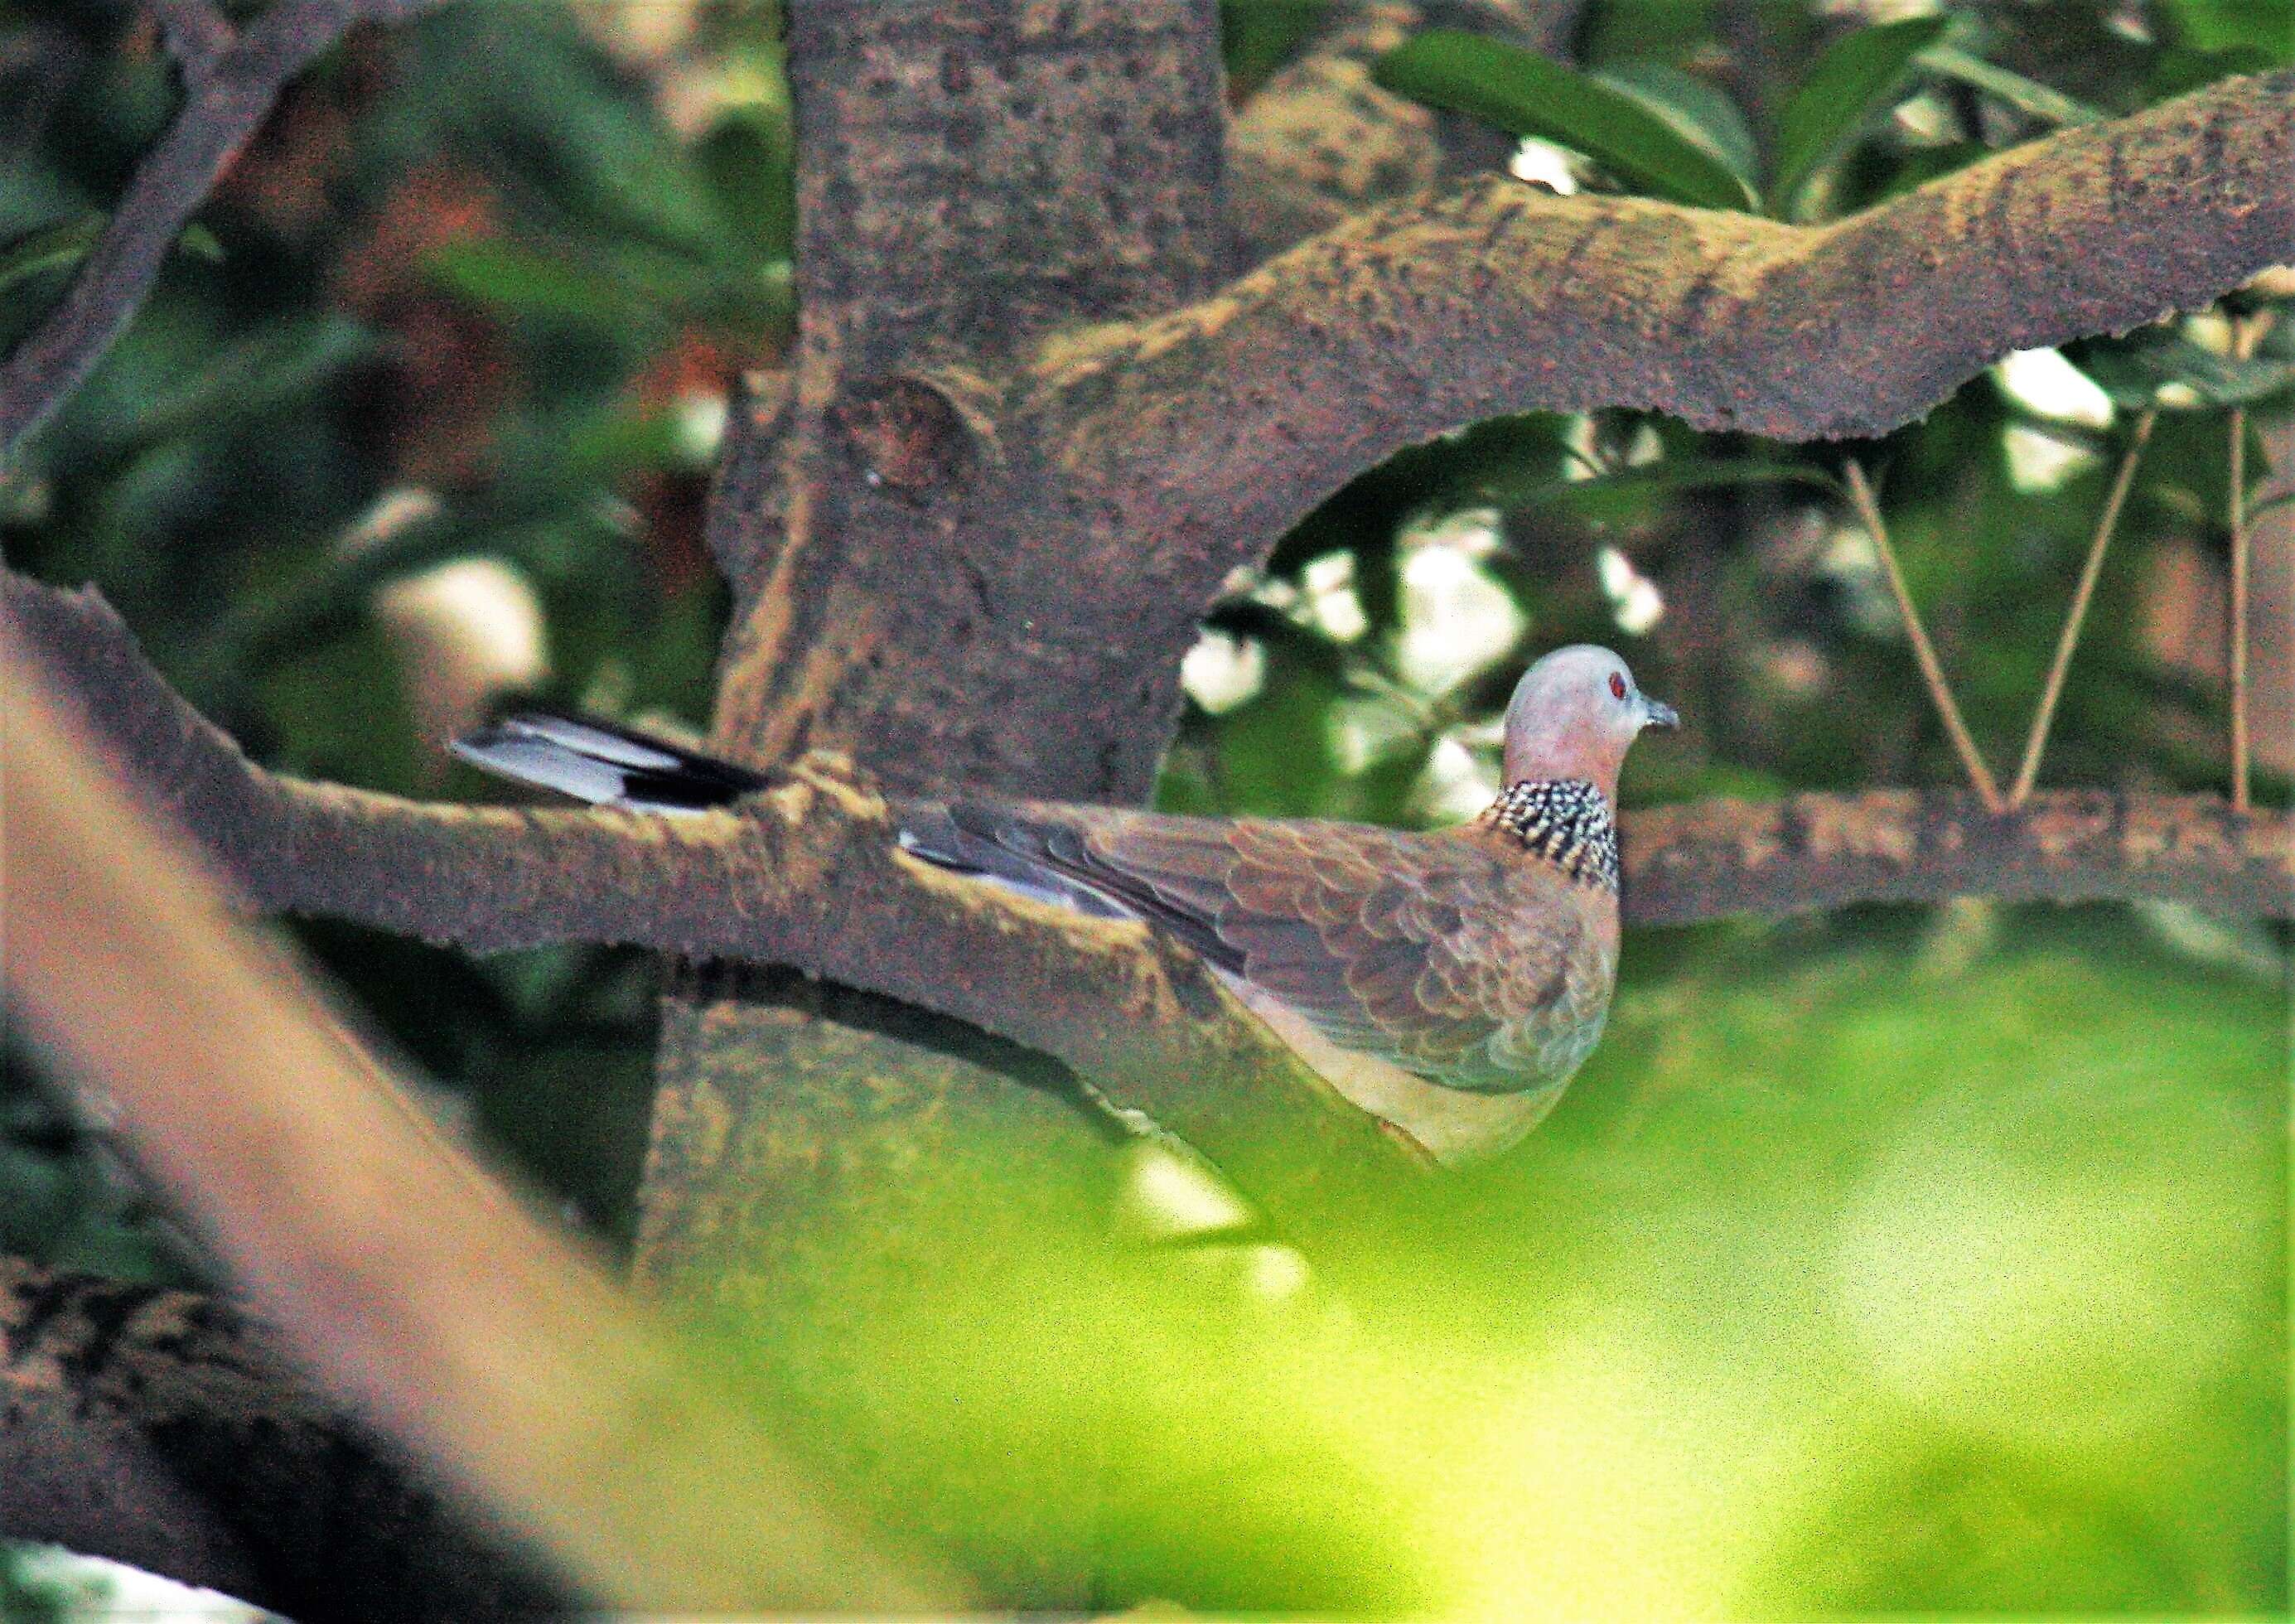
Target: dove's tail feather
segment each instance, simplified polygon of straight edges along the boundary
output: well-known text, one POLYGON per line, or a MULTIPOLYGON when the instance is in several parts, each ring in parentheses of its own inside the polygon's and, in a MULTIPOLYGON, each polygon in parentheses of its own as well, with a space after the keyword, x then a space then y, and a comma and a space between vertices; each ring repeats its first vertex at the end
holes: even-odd
POLYGON ((653 737, 599 722, 541 710, 509 714, 451 746, 453 754, 491 773, 520 783, 551 789, 592 804, 666 812, 692 812, 722 806, 764 787, 769 780, 759 773, 653 737))

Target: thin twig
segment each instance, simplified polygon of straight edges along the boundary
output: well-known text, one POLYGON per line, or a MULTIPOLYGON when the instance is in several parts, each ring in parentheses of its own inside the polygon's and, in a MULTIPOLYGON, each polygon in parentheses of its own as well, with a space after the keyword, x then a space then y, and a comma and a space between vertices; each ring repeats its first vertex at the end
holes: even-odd
POLYGON ((1846 470, 1851 495, 1860 518, 1873 539, 1894 598, 1912 642, 1917 664, 1950 739, 1985 810, 1997 814, 2006 810, 1997 784, 1969 733, 1909 593, 1874 495, 1860 462, 1853 457, 1847 461, 1846 470))
POLYGON ((2048 673, 2043 695, 2030 731, 2016 779, 2006 801, 2011 809, 2021 807, 2029 796, 2037 779, 2055 711, 2111 538, 2115 530, 2138 464, 2157 420, 2157 407, 2147 408, 2137 419, 2102 513, 2048 673))
MULTIPOLYGON (((2250 584, 2250 542, 2244 501, 2246 412, 2244 404, 2237 404, 2230 410, 2227 508, 2231 553, 2231 578, 2227 634, 2230 690, 2231 797, 2234 809, 2243 812, 2250 808, 2250 764, 2248 637, 2250 584)), ((2239 361, 2250 360, 2270 322, 2266 314, 2245 320, 2232 318, 2232 354, 2239 361)))
POLYGON ((208 195, 224 167, 265 118, 286 82, 330 48, 358 20, 402 20, 436 0, 277 0, 255 23, 219 50, 215 31, 198 20, 201 8, 182 2, 165 6, 172 46, 184 49, 187 97, 173 125, 138 165, 126 194, 64 297, 0 368, 0 461, 4 461, 84 381, 139 308, 185 224, 208 195))
POLYGON ((146 0, 147 6, 158 21, 170 53, 178 61, 187 84, 195 84, 210 76, 216 63, 239 37, 231 21, 208 0, 146 0))

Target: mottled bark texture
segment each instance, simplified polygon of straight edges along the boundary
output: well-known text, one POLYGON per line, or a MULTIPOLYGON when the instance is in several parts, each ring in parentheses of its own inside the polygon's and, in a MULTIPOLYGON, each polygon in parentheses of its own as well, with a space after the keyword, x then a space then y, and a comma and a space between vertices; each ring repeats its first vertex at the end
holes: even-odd
POLYGON ((1200 606, 1230 571, 1360 469, 1449 428, 1500 412, 1629 406, 1665 411, 1697 425, 1797 439, 1883 433, 1918 415, 2005 351, 2128 329, 2174 309, 2198 306, 2295 252, 2295 72, 2226 82, 2125 120, 2079 128, 2016 149, 1840 223, 1810 228, 1636 199, 1554 196, 1500 177, 1474 181, 1367 215, 1310 241, 1191 307, 1100 330, 1063 332, 1041 347, 1012 410, 1075 483, 1123 517, 1134 566, 1200 606))
POLYGON ((1581 9, 1580 0, 1521 0, 1416 4, 1401 0, 1332 4, 1323 29, 1248 98, 1231 122, 1229 147, 1237 227, 1249 258, 1262 259, 1362 211, 1426 187, 1443 176, 1502 167, 1515 143, 1487 126, 1428 110, 1371 82, 1370 64, 1419 28, 1442 26, 1491 34, 1528 48, 1564 58, 1581 9))
POLYGON ((56 1273, 0 1258, 0 1527, 10 1538, 52 1542, 226 1593, 313 1624, 331 1620, 487 1620, 562 1612, 568 1601, 502 1542, 485 1539, 365 1429, 295 1380, 264 1334, 233 1307, 192 1293, 56 1273))
MULTIPOLYGON (((1012 521, 1058 494, 1032 450, 1004 437, 1000 382, 1027 347, 1058 324, 1142 315, 1207 293, 1228 268, 1214 18, 1207 0, 926 8, 818 1, 791 9, 790 66, 798 123, 798 329, 780 461, 788 499, 783 525, 748 551, 719 706, 718 736, 766 760, 785 759, 814 744, 852 749, 899 788, 959 779, 1085 795, 1139 795, 1151 776, 1167 714, 1141 709, 1139 681, 1112 683, 1104 627, 1074 625, 1074 561, 1056 546, 1024 544, 1012 521)), ((1090 517, 1061 512, 1048 526, 1071 532, 1090 517)))
POLYGON ((1773 804, 1719 801, 1658 808, 1629 816, 1623 846, 1629 918, 1645 925, 1681 925, 1731 912, 1786 914, 1869 901, 1933 902, 1972 894, 2005 900, 2088 901, 2103 897, 2179 902, 2233 914, 2295 915, 2295 834, 2285 813, 2239 814, 2220 797, 2067 790, 2037 792, 2016 812, 1993 817, 1969 795, 1884 790, 1856 795, 1800 795, 1773 804))

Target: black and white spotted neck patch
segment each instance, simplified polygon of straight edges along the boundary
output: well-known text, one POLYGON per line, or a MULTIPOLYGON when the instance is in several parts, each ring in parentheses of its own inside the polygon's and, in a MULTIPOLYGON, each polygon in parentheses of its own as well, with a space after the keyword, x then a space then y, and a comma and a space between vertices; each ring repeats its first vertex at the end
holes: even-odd
POLYGON ((1574 882, 1614 892, 1618 886, 1618 854, 1614 820, 1607 799, 1590 780, 1571 779, 1515 782, 1482 816, 1482 821, 1515 837, 1525 848, 1556 864, 1574 882))

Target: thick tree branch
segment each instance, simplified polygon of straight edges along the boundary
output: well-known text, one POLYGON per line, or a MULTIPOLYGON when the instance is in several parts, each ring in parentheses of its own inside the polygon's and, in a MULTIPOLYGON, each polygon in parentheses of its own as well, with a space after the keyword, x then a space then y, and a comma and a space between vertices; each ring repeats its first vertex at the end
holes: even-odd
POLYGON ((1636 199, 1556 196, 1496 176, 1359 217, 1303 244, 1198 304, 1163 316, 1057 336, 1040 349, 1021 410, 1070 477, 1123 512, 1138 569, 1171 572, 1204 594, 1345 478, 1401 448, 1465 422, 1514 411, 1633 406, 1669 412, 1696 425, 1793 439, 1879 433, 1914 418, 2005 351, 2129 328, 2169 309, 2199 306, 2295 249, 2295 72, 2227 81, 2129 118, 2067 131, 2010 151, 1843 221, 1813 228, 1636 199))
MULTIPOLYGON (((254 766, 152 673, 102 601, 0 575, 0 602, 81 693, 104 695, 100 722, 128 768, 157 791, 265 908, 341 916, 488 951, 569 941, 631 942, 693 957, 784 963, 955 1017, 1057 1057, 1198 1145, 1279 1217, 1327 1224, 1334 1193, 1393 1176, 1384 1144, 1222 995, 1199 966, 1140 927, 1084 919, 941 875, 896 853, 884 802, 816 760, 736 812, 675 819, 587 810, 522 811, 425 804, 284 778, 254 766)), ((1948 897, 2152 898, 2284 917, 2295 912, 2295 848, 2285 817, 2235 815, 2217 799, 2068 792, 2036 796, 2021 813, 1995 819, 1952 796, 1882 793, 1798 796, 1775 806, 1722 802, 1630 814, 1625 829, 1628 918, 1646 925, 1831 906, 1856 900, 1948 897)))
POLYGON ((572 1603, 500 1543, 477 1537, 437 1487, 418 1481, 373 1435, 291 1377, 272 1339, 232 1305, 192 1293, 51 1271, 0 1258, 0 1534, 108 1557, 319 1624, 331 1620, 481 1621, 566 1611, 572 1603))
POLYGON ((208 195, 225 166, 265 118, 286 83, 363 20, 395 20, 412 15, 437 0, 280 0, 236 37, 221 15, 196 0, 168 0, 159 11, 184 72, 185 101, 174 123, 140 164, 110 224, 59 304, 0 367, 0 460, 5 459, 84 380, 126 326, 153 284, 171 245, 208 195))

